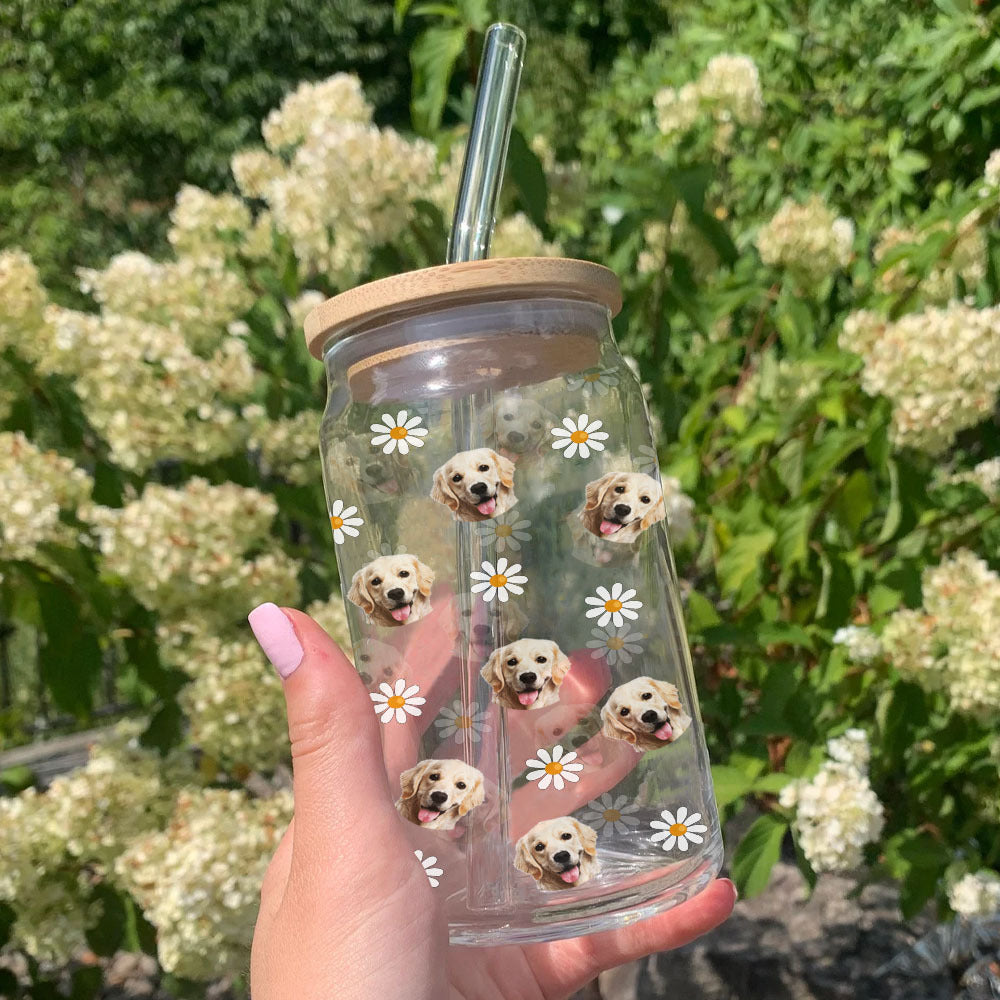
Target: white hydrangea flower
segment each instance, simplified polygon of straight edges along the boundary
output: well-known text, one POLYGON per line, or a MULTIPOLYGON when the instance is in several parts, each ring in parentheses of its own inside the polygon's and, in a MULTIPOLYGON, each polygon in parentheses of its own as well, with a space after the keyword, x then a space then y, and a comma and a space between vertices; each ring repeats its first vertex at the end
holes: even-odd
POLYGON ((965 917, 991 917, 1000 914, 1000 876, 995 872, 985 869, 973 873, 969 873, 965 875, 949 888, 948 893, 949 904, 955 913, 965 917))
POLYGON ((303 331, 306 317, 316 307, 326 301, 327 297, 324 293, 314 290, 306 290, 295 299, 286 303, 293 326, 293 334, 298 335, 303 331))
POLYGON ((238 152, 232 157, 230 165, 235 180, 244 197, 261 199, 265 197, 270 183, 284 173, 285 166, 283 161, 266 150, 258 148, 250 148, 238 152))
POLYGON ((654 103, 657 125, 661 133, 666 136, 686 132, 697 122, 701 112, 701 102, 697 84, 688 83, 679 88, 669 87, 663 88, 654 95, 654 103))
POLYGON ((242 553, 266 545, 277 506, 272 496, 231 483, 214 486, 196 476, 178 489, 147 483, 140 498, 118 509, 95 506, 85 513, 97 533, 104 570, 121 576, 141 603, 172 621, 189 617, 192 609, 201 609, 222 626, 243 621, 248 609, 267 599, 280 604, 294 604, 298 596, 297 563, 281 550, 267 551, 248 561, 242 553))
POLYGON ((943 307, 928 307, 892 322, 868 310, 857 311, 846 318, 839 340, 841 348, 859 355, 866 361, 861 373, 862 388, 870 395, 885 395, 893 405, 892 432, 894 443, 936 454, 946 449, 958 433, 992 415, 1000 385, 1000 307, 978 309, 957 301, 943 307))
POLYGON ((943 693, 952 709, 986 721, 995 720, 1000 712, 1000 575, 990 569, 984 561, 968 550, 960 550, 937 566, 925 569, 922 576, 923 606, 920 610, 902 609, 891 616, 883 632, 882 640, 887 654, 896 668, 928 690, 943 693))
POLYGON ((303 485, 315 480, 320 475, 319 458, 319 426, 321 414, 311 410, 305 410, 293 416, 261 421, 255 426, 247 444, 252 448, 259 449, 263 474, 277 476, 294 485, 303 485))
POLYGON ((89 500, 93 485, 92 478, 70 460, 51 451, 41 451, 20 431, 0 433, 0 559, 31 559, 35 557, 38 545, 48 542, 71 546, 76 543, 76 532, 60 520, 60 511, 74 511, 89 500))
POLYGON ((24 356, 32 356, 30 350, 32 335, 43 323, 43 313, 48 300, 47 294, 41 285, 37 270, 28 254, 17 248, 0 251, 0 302, 4 303, 0 315, 0 352, 9 345, 24 356))
POLYGON ((184 790, 180 793, 167 829, 136 840, 116 861, 115 873, 156 928, 159 963, 169 973, 196 980, 213 980, 223 975, 245 973, 264 871, 292 815, 292 793, 283 791, 268 799, 251 799, 245 792, 219 789, 184 790))
POLYGON ((719 260, 717 253, 699 229, 691 223, 689 213, 685 204, 681 202, 676 205, 669 224, 655 221, 643 225, 644 247, 637 259, 637 270, 641 273, 672 273, 667 255, 671 252, 684 254, 697 280, 704 281, 718 268, 719 260))
MULTIPOLYGON (((979 225, 979 214, 974 212, 966 216, 957 226, 947 221, 942 221, 921 230, 912 228, 890 227, 883 231, 873 250, 875 263, 880 263, 890 251, 904 244, 923 245, 929 237, 944 231, 954 241, 947 258, 937 263, 918 284, 924 300, 941 303, 946 302, 956 295, 956 279, 960 277, 967 288, 973 288, 985 275, 987 250, 985 237, 979 225)), ((891 266, 877 278, 877 285, 885 292, 898 293, 906 290, 916 281, 907 261, 903 260, 891 266)))
POLYGON ((970 470, 954 474, 947 478, 949 483, 971 483, 978 487, 992 502, 1000 501, 1000 457, 985 460, 979 463, 970 470))
POLYGON ((491 240, 490 258, 537 257, 562 257, 563 251, 559 243, 545 241, 541 233, 523 212, 517 212, 498 221, 491 240))
POLYGON ((765 264, 783 267, 801 284, 807 286, 817 284, 848 265, 853 254, 854 225, 849 219, 836 217, 820 196, 814 195, 801 205, 787 198, 772 219, 757 232, 756 243, 761 259, 765 264))
POLYGON ((984 167, 984 181, 988 188, 1000 188, 1000 148, 991 152, 984 167))
POLYGON ((880 640, 869 628, 860 626, 851 625, 838 628, 832 638, 833 644, 844 646, 847 657, 851 662, 859 664, 870 664, 882 654, 882 645, 880 640))
POLYGON ((842 736, 833 738, 827 741, 826 751, 831 760, 853 767, 860 772, 867 773, 871 757, 870 747, 867 733, 863 730, 856 728, 850 728, 842 736))
POLYGON ((235 248, 237 236, 250 227, 251 217, 249 209, 243 200, 229 193, 217 195, 186 183, 177 194, 174 207, 170 214, 171 226, 166 235, 177 256, 186 256, 194 260, 223 259, 235 248))
POLYGON ((879 839, 884 825, 884 809, 871 786, 867 775, 850 764, 829 760, 812 779, 795 782, 793 788, 786 785, 778 799, 785 808, 795 806, 794 824, 799 845, 812 868, 817 873, 849 870, 862 864, 864 846, 879 839))
POLYGON ((329 122, 349 122, 367 124, 372 120, 373 109, 364 96, 359 77, 352 74, 339 73, 321 82, 304 82, 293 92, 285 97, 280 107, 270 112, 262 125, 262 133, 267 146, 274 152, 307 140, 316 129, 323 128, 329 122))

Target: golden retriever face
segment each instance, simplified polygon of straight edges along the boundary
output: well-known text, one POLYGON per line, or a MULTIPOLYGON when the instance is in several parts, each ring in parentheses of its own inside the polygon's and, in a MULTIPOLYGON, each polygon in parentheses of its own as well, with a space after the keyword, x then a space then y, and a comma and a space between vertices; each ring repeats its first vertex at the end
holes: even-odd
POLYGON ((614 690, 601 712, 604 736, 627 741, 639 752, 658 748, 675 741, 688 727, 692 720, 682 707, 677 687, 667 682, 644 676, 621 685, 614 690))
POLYGON ((456 759, 427 759, 400 774, 401 795, 395 807, 406 819, 424 828, 446 830, 454 828, 459 819, 485 801, 484 776, 479 770, 456 759))
POLYGON ((596 855, 597 834, 592 828, 571 817, 560 817, 539 822, 517 842, 514 865, 517 869, 532 876, 540 888, 548 891, 566 889, 583 884, 600 870, 596 855))
POLYGON ((516 456, 524 455, 536 450, 546 438, 547 430, 555 418, 542 406, 533 400, 510 397, 501 400, 494 405, 491 438, 497 447, 516 456))
POLYGON ((429 598, 434 577, 433 571, 413 555, 408 553, 377 557, 353 574, 348 599, 363 610, 370 620, 385 626, 400 626, 416 622, 431 610, 429 598))
POLYGON ((640 533, 665 517, 665 507, 660 484, 652 477, 643 473, 622 472, 612 473, 587 484, 585 505, 580 517, 588 531, 604 540, 618 543, 634 541, 640 533))
POLYGON ((466 521, 484 521, 506 512, 517 502, 513 489, 514 463, 486 447, 455 454, 435 472, 430 497, 449 507, 455 519, 466 521))
POLYGON ((557 644, 549 640, 525 638, 517 640, 494 651, 481 671, 481 676, 492 686, 495 701, 508 709, 527 710, 545 707, 558 701, 560 687, 570 668, 570 661, 557 644))

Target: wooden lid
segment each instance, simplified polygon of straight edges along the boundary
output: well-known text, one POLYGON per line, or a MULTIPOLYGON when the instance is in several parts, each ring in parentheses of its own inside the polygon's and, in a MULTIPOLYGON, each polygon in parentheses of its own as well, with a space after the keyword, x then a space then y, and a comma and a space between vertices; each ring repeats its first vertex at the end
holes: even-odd
POLYGON ((446 300, 497 299, 549 294, 555 296, 595 302, 606 307, 614 317, 622 304, 620 282, 612 271, 598 264, 581 260, 539 257, 535 258, 503 258, 443 265, 404 273, 367 283, 328 299, 309 313, 304 324, 306 342, 312 355, 319 359, 324 346, 330 337, 351 330, 377 318, 387 318, 393 313, 442 303, 446 300))

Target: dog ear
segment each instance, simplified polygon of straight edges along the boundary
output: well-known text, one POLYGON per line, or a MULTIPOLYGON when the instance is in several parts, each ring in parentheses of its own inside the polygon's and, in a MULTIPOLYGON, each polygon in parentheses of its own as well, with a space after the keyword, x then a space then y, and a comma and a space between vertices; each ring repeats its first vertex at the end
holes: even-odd
POLYGON ((684 709, 679 697, 679 690, 671 683, 654 679, 652 682, 654 687, 662 696, 667 706, 675 739, 683 733, 691 724, 692 718, 684 709))
POLYGON ((502 691, 505 684, 505 680, 501 663, 501 657, 504 647, 494 650, 481 670, 481 675, 491 686, 495 695, 497 695, 502 691))
POLYGON ((432 499, 449 507, 452 512, 457 511, 459 506, 459 499, 452 490, 450 481, 446 475, 446 466, 441 466, 434 472, 432 489, 430 495, 432 499))
POLYGON ((602 477, 587 484, 585 490, 586 501, 584 509, 588 511, 596 509, 600 504, 604 494, 610 485, 612 480, 616 477, 617 473, 610 473, 602 477))
POLYGON ((465 794, 459 805, 459 815, 463 816, 476 807, 482 804, 485 800, 484 777, 478 770, 472 769, 476 771, 476 777, 471 788, 467 789, 465 794))
POLYGON ((542 878, 543 870, 536 860, 530 847, 528 834, 518 840, 515 856, 514 865, 520 871, 529 874, 537 881, 542 878))
POLYGON ((418 587, 421 594, 426 597, 430 595, 435 575, 433 571, 425 564, 415 557, 412 557, 414 562, 414 569, 416 576, 418 587))
POLYGON ((514 484, 513 478, 515 469, 514 463, 508 459, 491 450, 490 452, 498 469, 501 484, 508 489, 512 489, 514 484))
POLYGON ((665 505, 662 493, 656 504, 645 514, 640 523, 641 530, 645 530, 653 524, 665 519, 665 505))
POLYGON ((671 683, 666 681, 654 678, 647 678, 649 683, 669 707, 679 710, 683 709, 682 708, 677 687, 671 683))
POLYGON ((556 643, 552 643, 552 650, 553 660, 552 679, 556 685, 560 685, 563 681, 571 668, 571 662, 569 658, 560 648, 556 643))
POLYGON ((625 740, 634 746, 637 742, 636 734, 628 727, 623 724, 615 711, 613 711, 610 702, 602 708, 601 713, 603 723, 602 734, 613 739, 625 740))
POLYGON ((580 838, 584 852, 591 856, 592 858, 596 857, 597 845, 597 834, 592 828, 576 819, 571 817, 571 821, 574 825, 580 838))
POLYGON ((418 764, 404 771, 400 775, 401 799, 404 800, 411 798, 417 793, 420 781, 425 773, 436 762, 433 760, 426 760, 418 762, 418 764))
POLYGON ((351 585, 347 596, 350 601, 361 608, 365 613, 369 615, 374 611, 375 605, 373 600, 365 584, 364 577, 365 566, 353 574, 351 585))

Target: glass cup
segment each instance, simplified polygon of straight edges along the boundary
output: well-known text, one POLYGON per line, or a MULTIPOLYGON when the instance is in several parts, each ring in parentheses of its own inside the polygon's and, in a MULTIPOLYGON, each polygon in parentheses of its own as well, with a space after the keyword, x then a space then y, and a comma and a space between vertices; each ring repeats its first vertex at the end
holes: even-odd
POLYGON ((452 940, 463 945, 545 941, 608 929, 660 912, 699 892, 719 871, 723 847, 666 524, 656 453, 640 385, 618 351, 609 322, 621 306, 619 282, 609 270, 588 262, 552 259, 503 259, 446 265, 386 278, 341 294, 313 310, 305 325, 310 350, 326 364, 329 392, 320 432, 324 485, 351 630, 354 660, 380 720, 387 775, 412 846, 447 911, 452 940))

